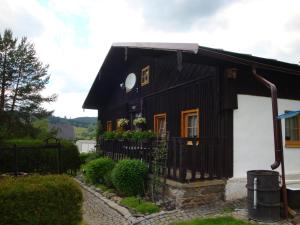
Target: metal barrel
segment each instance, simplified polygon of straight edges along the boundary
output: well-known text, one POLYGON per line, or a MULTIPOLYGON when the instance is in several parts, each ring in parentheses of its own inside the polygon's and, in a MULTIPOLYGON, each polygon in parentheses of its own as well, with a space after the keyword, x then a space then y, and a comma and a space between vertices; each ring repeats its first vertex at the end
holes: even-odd
POLYGON ((279 177, 279 173, 275 171, 265 170, 253 170, 247 172, 247 200, 248 214, 249 218, 254 220, 266 222, 274 222, 280 220, 280 194, 279 177))

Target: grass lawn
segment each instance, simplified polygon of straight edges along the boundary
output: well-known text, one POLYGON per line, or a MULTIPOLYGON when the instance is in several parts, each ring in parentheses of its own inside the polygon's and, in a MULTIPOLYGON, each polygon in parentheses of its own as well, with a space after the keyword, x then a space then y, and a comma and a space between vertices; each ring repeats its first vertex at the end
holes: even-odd
POLYGON ((200 219, 189 220, 191 221, 179 222, 172 225, 253 225, 253 224, 243 221, 235 219, 231 217, 220 217, 216 218, 200 219))
POLYGON ((101 190, 101 191, 106 192, 113 193, 111 192, 116 192, 116 190, 112 188, 110 188, 103 184, 96 184, 95 186, 101 190))
POLYGON ((151 202, 146 201, 141 199, 139 199, 135 197, 126 197, 128 198, 123 198, 120 203, 121 205, 126 206, 133 209, 138 212, 141 213, 145 214, 149 214, 157 212, 160 210, 158 206, 151 202))

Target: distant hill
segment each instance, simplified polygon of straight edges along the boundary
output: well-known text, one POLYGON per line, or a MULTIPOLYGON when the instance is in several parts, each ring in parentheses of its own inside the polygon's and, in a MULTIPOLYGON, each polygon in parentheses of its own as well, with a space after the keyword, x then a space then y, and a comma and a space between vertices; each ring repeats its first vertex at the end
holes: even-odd
POLYGON ((48 118, 49 123, 52 124, 68 124, 77 127, 83 127, 87 128, 91 126, 92 125, 96 124, 97 121, 97 117, 79 117, 71 119, 64 118, 60 117, 52 116, 48 118))

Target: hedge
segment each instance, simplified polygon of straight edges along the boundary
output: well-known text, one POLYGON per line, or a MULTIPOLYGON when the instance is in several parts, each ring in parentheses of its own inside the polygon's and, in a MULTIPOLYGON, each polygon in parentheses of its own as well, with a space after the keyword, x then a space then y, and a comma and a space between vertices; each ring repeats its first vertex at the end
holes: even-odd
POLYGON ((87 163, 84 167, 84 175, 87 181, 92 183, 95 184, 100 183, 104 183, 109 186, 111 186, 111 173, 114 167, 114 161, 111 159, 106 157, 102 157, 91 161, 87 163))
POLYGON ((57 175, 49 175, 47 176, 33 176, 18 178, 5 178, 0 180, 0 225, 78 225, 82 218, 82 214, 81 210, 83 198, 80 188, 77 183, 67 176, 57 175))
MULTIPOLYGON (((13 144, 16 144, 17 148, 17 153, 18 171, 22 172, 35 173, 57 173, 58 171, 57 158, 58 160, 58 153, 57 148, 46 148, 44 142, 40 140, 31 140, 26 139, 24 140, 14 140, 6 141, 0 148, 0 172, 5 173, 9 172, 13 172, 15 166, 13 144)), ((68 172, 74 172, 78 170, 80 166, 79 152, 76 145, 70 142, 62 141, 61 144, 61 172, 65 173, 68 172)))
POLYGON ((101 155, 99 153, 95 152, 83 152, 85 153, 80 153, 80 164, 82 165, 87 163, 93 160, 101 157, 101 155))
POLYGON ((147 178, 147 174, 148 170, 146 164, 139 160, 123 159, 125 160, 120 160, 116 165, 112 172, 112 182, 115 188, 122 194, 126 196, 131 196, 140 195, 144 194, 145 184, 145 182, 147 178))

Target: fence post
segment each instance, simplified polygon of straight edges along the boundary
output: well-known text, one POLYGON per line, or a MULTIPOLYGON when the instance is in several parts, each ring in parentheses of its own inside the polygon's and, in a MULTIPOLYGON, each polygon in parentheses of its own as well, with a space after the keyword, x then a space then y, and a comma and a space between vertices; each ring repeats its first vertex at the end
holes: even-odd
POLYGON ((197 161, 197 150, 198 152, 197 146, 197 142, 199 145, 199 139, 194 138, 192 141, 192 147, 191 151, 192 149, 191 155, 192 169, 191 180, 195 180, 196 179, 197 161))
POLYGON ((13 147, 14 151, 14 175, 17 176, 18 176, 18 165, 17 152, 17 148, 15 143, 14 145, 14 149, 13 147))
POLYGON ((62 170, 61 172, 61 144, 60 141, 57 145, 58 149, 57 147, 58 151, 58 158, 56 159, 58 159, 57 163, 58 169, 58 174, 61 174, 62 170))
POLYGON ((184 169, 184 165, 185 159, 184 160, 185 155, 183 151, 183 141, 184 140, 180 139, 179 150, 179 178, 181 182, 184 182, 186 177, 186 174, 184 169))

